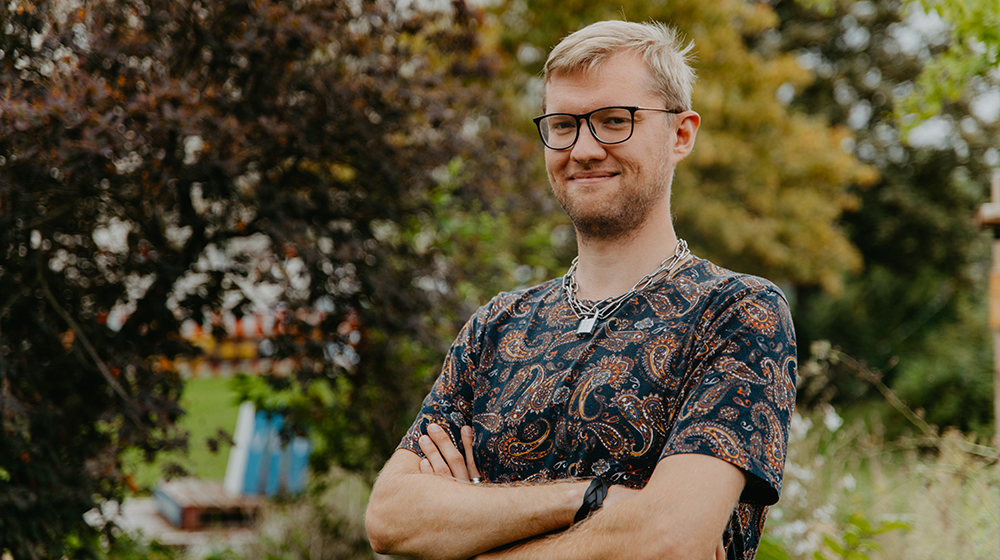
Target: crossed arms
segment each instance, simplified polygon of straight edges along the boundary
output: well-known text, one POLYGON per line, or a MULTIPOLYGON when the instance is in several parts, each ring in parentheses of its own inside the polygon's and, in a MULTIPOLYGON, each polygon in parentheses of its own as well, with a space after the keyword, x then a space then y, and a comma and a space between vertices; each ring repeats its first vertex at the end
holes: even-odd
POLYGON ((602 509, 587 520, 570 527, 590 480, 537 484, 494 485, 469 483, 470 477, 478 475, 472 454, 472 429, 464 426, 462 435, 465 457, 455 448, 445 431, 432 424, 419 442, 426 460, 407 450, 397 450, 384 467, 374 487, 366 516, 366 525, 373 548, 380 553, 430 559, 584 559, 641 558, 706 560, 725 557, 720 538, 745 486, 745 474, 735 466, 707 455, 687 454, 668 456, 659 462, 645 488, 639 491, 613 485, 602 509))

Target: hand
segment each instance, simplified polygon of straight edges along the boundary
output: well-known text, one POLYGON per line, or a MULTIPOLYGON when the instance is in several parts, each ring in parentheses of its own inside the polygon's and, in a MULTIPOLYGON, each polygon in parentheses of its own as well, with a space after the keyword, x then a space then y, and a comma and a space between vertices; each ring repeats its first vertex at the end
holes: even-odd
POLYGON ((478 478, 480 474, 474 460, 473 446, 474 430, 471 426, 463 426, 461 430, 461 438, 465 452, 464 457, 457 449, 446 431, 436 424, 427 425, 427 435, 422 436, 417 440, 421 450, 426 457, 420 461, 420 471, 425 474, 436 474, 450 477, 463 482, 471 482, 471 478, 478 478))

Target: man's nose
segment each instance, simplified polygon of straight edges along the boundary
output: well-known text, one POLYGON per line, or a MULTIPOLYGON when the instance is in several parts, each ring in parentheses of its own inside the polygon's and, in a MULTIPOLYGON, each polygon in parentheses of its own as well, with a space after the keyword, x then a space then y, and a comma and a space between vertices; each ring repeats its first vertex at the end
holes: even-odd
POLYGON ((596 159, 603 159, 607 154, 605 147, 596 137, 593 133, 587 121, 581 119, 579 125, 580 129, 577 141, 571 150, 571 156, 578 161, 586 161, 596 159))

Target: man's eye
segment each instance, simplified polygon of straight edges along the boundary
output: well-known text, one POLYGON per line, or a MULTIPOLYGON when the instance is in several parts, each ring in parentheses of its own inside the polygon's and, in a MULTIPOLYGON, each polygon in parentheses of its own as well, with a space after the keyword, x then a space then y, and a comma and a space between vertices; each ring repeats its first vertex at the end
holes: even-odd
POLYGON ((601 120, 600 126, 604 127, 613 128, 619 128, 628 125, 629 119, 621 117, 608 117, 601 120))

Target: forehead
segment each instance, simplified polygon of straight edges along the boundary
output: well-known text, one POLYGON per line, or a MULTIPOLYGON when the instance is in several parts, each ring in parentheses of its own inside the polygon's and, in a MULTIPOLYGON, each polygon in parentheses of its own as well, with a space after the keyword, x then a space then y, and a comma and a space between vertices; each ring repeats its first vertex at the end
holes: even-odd
POLYGON ((624 53, 612 56, 600 66, 591 70, 571 73, 555 72, 549 75, 545 92, 545 112, 566 112, 579 113, 610 105, 639 106, 660 106, 659 97, 651 88, 649 72, 646 65, 638 55, 631 53, 624 53))

